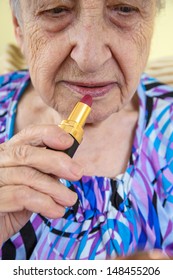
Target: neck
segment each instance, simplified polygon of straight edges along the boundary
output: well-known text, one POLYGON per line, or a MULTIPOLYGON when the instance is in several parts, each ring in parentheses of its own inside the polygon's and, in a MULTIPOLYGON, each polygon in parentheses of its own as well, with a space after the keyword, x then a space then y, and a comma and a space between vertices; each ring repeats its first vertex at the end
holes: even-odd
POLYGON ((94 176, 94 175, 115 178, 117 175, 125 172, 129 160, 134 139, 135 132, 138 119, 138 109, 132 110, 133 106, 129 106, 119 112, 111 115, 110 117, 103 121, 99 123, 95 124, 87 124, 84 128, 84 136, 83 140, 76 153, 74 157, 77 160, 84 166, 85 171, 85 175, 94 176))
MULTIPOLYGON (((126 170, 130 155, 134 137, 138 116, 138 100, 136 96, 132 101, 120 111, 109 116, 108 118, 101 122, 90 124, 86 124, 84 128, 84 137, 82 142, 75 153, 74 158, 84 166, 85 171, 85 175, 92 176, 102 176, 114 178, 119 174, 124 172, 126 170)), ((61 116, 54 110, 44 104, 40 97, 28 92, 22 98, 19 103, 17 114, 15 132, 16 133, 30 124, 59 124, 61 120, 61 116), (32 111, 29 109, 32 108, 32 111)))

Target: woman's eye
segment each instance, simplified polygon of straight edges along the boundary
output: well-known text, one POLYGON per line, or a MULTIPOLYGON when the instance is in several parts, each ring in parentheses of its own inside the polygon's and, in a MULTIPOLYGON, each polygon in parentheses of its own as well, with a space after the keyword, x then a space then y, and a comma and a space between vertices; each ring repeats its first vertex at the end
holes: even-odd
POLYGON ((74 5, 67 5, 63 6, 58 5, 60 6, 53 6, 44 10, 37 13, 38 18, 42 24, 46 31, 53 32, 61 31, 71 24, 74 19, 75 12, 74 5))
POLYGON ((134 13, 135 12, 137 12, 137 8, 130 6, 124 6, 120 5, 122 6, 117 6, 112 8, 112 10, 116 12, 121 15, 130 15, 134 13))
POLYGON ((117 5, 111 5, 107 7, 107 10, 109 18, 112 23, 120 28, 127 28, 129 31, 129 28, 133 28, 135 25, 135 23, 138 23, 140 13, 140 9, 138 7, 130 5, 124 4, 119 4, 117 5))
POLYGON ((71 11, 67 8, 65 7, 56 7, 58 8, 54 8, 46 11, 43 13, 51 16, 59 16, 64 15, 69 12, 71 11))

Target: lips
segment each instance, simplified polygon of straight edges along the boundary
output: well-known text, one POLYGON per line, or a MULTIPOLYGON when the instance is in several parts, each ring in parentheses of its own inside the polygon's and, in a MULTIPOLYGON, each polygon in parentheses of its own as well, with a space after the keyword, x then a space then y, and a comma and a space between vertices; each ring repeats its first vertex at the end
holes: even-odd
POLYGON ((63 85, 72 91, 80 94, 84 96, 85 95, 90 95, 93 97, 98 97, 102 96, 106 94, 114 88, 118 84, 115 82, 99 82, 95 83, 91 82, 91 83, 70 82, 65 81, 64 80, 63 85))

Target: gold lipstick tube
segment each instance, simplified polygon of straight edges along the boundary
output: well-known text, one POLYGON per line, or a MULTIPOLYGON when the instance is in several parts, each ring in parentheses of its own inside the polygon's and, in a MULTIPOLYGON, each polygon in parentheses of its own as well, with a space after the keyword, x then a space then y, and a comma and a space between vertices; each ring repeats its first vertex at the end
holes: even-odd
POLYGON ((83 129, 84 126, 88 116, 91 110, 91 107, 83 101, 85 101, 85 98, 84 98, 79 102, 78 102, 69 116, 68 119, 62 121, 59 126, 60 127, 74 138, 74 142, 72 146, 64 152, 68 154, 68 155, 72 157, 81 142, 82 141, 84 132, 83 129))

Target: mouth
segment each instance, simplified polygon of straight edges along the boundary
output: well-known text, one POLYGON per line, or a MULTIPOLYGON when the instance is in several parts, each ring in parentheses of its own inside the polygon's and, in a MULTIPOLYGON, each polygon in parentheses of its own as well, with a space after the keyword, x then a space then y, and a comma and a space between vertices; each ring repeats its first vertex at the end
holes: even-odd
POLYGON ((63 85, 72 91, 79 94, 83 96, 87 95, 91 95, 93 97, 99 97, 103 96, 113 89, 116 85, 117 88, 117 83, 115 82, 93 82, 88 83, 75 82, 63 81, 63 85))

